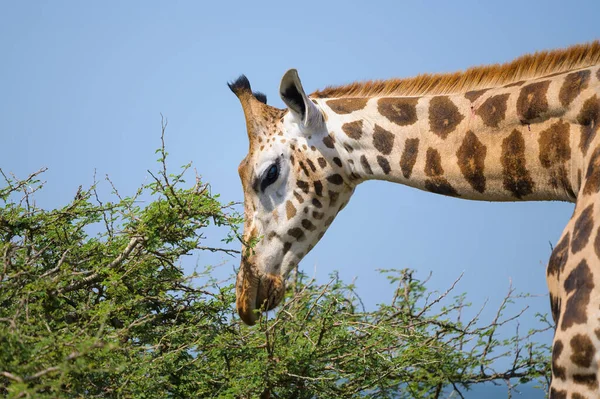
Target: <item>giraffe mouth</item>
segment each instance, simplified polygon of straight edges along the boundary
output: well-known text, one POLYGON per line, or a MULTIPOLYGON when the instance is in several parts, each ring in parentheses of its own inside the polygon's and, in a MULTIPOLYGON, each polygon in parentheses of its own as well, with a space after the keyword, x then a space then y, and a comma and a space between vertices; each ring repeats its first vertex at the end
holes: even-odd
POLYGON ((250 325, 255 325, 259 314, 254 310, 269 311, 276 307, 282 301, 285 291, 285 284, 283 279, 280 275, 266 274, 252 271, 248 264, 243 264, 237 276, 236 287, 236 305, 238 313, 245 324, 250 325))

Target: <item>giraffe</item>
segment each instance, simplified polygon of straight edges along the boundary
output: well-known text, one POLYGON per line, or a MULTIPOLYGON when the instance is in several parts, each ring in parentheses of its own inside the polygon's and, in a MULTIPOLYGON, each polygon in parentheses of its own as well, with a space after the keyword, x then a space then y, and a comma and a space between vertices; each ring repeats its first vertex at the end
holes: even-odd
POLYGON ((600 122, 600 41, 562 49, 531 54, 502 65, 482 66, 451 74, 423 75, 413 78, 363 82, 328 88, 306 95, 296 70, 288 70, 281 80, 279 94, 287 108, 280 109, 267 105, 266 95, 253 91, 245 75, 228 85, 241 102, 246 121, 250 150, 239 166, 245 201, 244 247, 236 283, 237 310, 244 323, 253 325, 258 317, 256 309, 271 310, 283 299, 287 275, 314 246, 347 203, 358 184, 371 178, 390 181, 439 194, 473 200, 502 201, 533 201, 550 200, 575 202, 574 212, 552 253, 546 270, 551 312, 556 325, 553 343, 551 398, 591 398, 599 396, 600 348, 600 137, 597 133, 600 122))

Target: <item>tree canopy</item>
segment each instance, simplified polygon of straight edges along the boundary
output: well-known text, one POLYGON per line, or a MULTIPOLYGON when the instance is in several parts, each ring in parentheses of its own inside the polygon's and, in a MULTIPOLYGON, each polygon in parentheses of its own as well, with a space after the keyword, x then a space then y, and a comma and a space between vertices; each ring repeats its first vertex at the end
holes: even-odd
POLYGON ((235 313, 235 277, 219 283, 211 275, 212 268, 199 266, 195 271, 184 270, 182 258, 205 250, 238 256, 240 218, 234 203, 225 203, 186 165, 174 174, 168 171, 163 129, 157 172, 149 172, 153 181, 140 187, 133 195, 125 196, 113 185, 111 200, 102 199, 97 189, 99 183, 77 190, 72 201, 60 208, 47 210, 35 204, 36 192, 43 189, 43 169, 21 179, 2 171, 4 179, 0 189, 0 394, 13 398, 201 398, 359 398, 444 397, 454 389, 459 396, 474 384, 493 381, 513 386, 534 380, 546 388, 550 373, 548 346, 535 341, 540 333, 552 327, 542 315, 539 329, 501 340, 497 330, 508 323, 515 323, 522 313, 506 315, 508 303, 528 300, 510 291, 491 323, 482 324, 479 315, 464 321, 463 312, 469 305, 464 294, 457 294, 452 283, 446 292, 428 292, 426 282, 409 269, 383 271, 395 288, 393 300, 372 310, 364 308, 354 286, 333 275, 325 284, 308 279, 303 273, 294 274, 283 305, 253 327, 244 326, 235 313), (225 228, 221 247, 205 246, 207 234, 221 234, 210 225, 225 228))

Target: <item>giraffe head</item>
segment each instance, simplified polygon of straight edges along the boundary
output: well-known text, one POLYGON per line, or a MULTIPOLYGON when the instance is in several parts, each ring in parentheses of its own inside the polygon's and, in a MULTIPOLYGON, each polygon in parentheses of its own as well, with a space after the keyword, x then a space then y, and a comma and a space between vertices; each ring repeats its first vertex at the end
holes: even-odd
POLYGON ((238 167, 244 193, 245 220, 242 258, 236 284, 237 310, 244 322, 252 326, 256 320, 255 309, 271 310, 282 300, 285 289, 285 280, 289 273, 320 239, 339 211, 348 202, 353 190, 338 154, 333 138, 329 136, 326 118, 318 106, 305 94, 296 71, 291 69, 283 76, 280 87, 280 96, 288 108, 281 110, 266 104, 266 97, 260 93, 253 93, 247 78, 243 76, 228 85, 241 102, 245 116, 249 141, 249 151, 238 167))

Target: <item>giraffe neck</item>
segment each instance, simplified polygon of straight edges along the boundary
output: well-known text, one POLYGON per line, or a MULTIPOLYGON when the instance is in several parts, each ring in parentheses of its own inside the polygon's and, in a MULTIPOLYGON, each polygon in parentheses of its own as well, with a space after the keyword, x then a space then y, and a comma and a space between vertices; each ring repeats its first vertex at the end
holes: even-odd
POLYGON ((514 83, 501 87, 456 94, 413 97, 329 98, 315 100, 325 113, 330 137, 325 139, 325 144, 335 148, 339 153, 351 179, 358 181, 376 179, 392 181, 436 193, 469 199, 495 201, 538 200, 558 200, 574 202, 581 183, 581 168, 590 138, 586 136, 587 120, 598 116, 582 115, 585 109, 582 99, 588 99, 599 84, 596 67, 549 77, 514 83))

